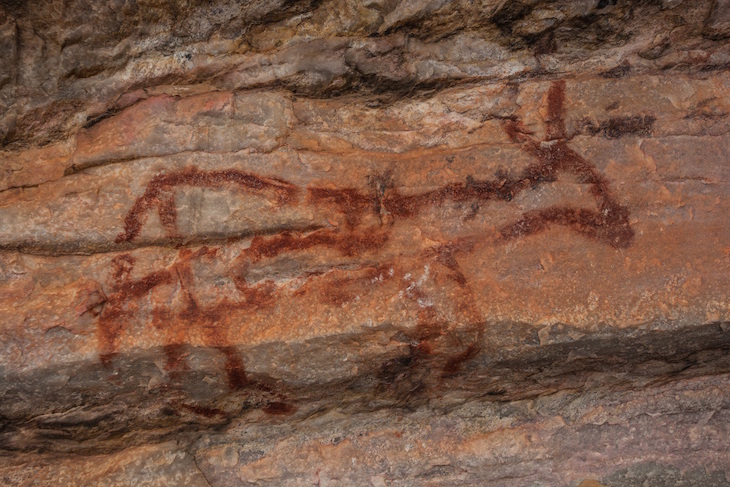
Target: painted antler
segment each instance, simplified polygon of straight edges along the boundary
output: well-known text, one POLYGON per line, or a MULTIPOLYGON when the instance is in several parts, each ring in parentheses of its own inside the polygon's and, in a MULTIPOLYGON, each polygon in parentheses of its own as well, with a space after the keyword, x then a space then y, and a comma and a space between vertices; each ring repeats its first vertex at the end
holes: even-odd
POLYGON ((567 145, 567 137, 564 122, 564 98, 565 84, 563 80, 552 84, 547 96, 548 106, 545 141, 538 141, 522 127, 521 123, 512 121, 505 124, 505 130, 513 141, 521 145, 523 149, 539 161, 527 167, 518 177, 504 182, 510 193, 516 193, 538 183, 555 181, 559 172, 567 172, 576 175, 581 183, 590 184, 592 194, 596 200, 598 210, 594 210, 565 206, 558 206, 527 212, 517 221, 503 227, 500 232, 505 239, 509 239, 537 233, 545 229, 551 224, 563 225, 586 237, 595 239, 616 248, 624 248, 630 245, 635 235, 629 224, 629 210, 619 203, 610 191, 608 181, 585 159, 567 145))

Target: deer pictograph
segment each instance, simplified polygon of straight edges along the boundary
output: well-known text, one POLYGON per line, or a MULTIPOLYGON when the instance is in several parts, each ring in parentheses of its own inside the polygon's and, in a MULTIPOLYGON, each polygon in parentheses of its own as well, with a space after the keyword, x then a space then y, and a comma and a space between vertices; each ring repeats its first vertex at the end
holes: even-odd
MULTIPOLYGON (((190 168, 154 177, 126 215, 123 230, 116 239, 118 243, 131 242, 138 238, 149 213, 156 210, 168 240, 180 243, 174 190, 182 186, 209 188, 231 187, 235 190, 272 199, 280 205, 306 204, 328 209, 345 217, 343 226, 305 231, 284 231, 271 235, 253 237, 249 246, 235 259, 231 274, 239 295, 226 298, 214 305, 203 306, 195 299, 190 263, 195 260, 215 258, 216 248, 203 247, 196 251, 181 248, 177 261, 168 267, 151 273, 140 279, 129 278, 134 261, 130 255, 117 262, 116 280, 97 319, 101 358, 106 365, 112 362, 127 317, 137 309, 131 302, 142 298, 160 286, 178 286, 186 303, 174 313, 168 310, 159 311, 157 323, 187 323, 201 329, 206 345, 217 348, 226 356, 229 383, 232 388, 242 388, 247 382, 242 360, 220 329, 228 311, 265 307, 276 299, 276 288, 269 283, 250 284, 247 278, 249 265, 284 254, 295 254, 318 248, 333 249, 345 256, 359 256, 382 249, 389 241, 393 223, 413 219, 424 209, 452 202, 465 203, 509 202, 520 193, 557 180, 562 173, 572 174, 580 183, 587 184, 596 203, 596 209, 567 205, 553 206, 531 210, 497 229, 496 242, 506 242, 536 234, 556 225, 616 249, 629 248, 635 235, 629 223, 629 211, 612 193, 608 180, 586 159, 570 148, 564 120, 565 81, 554 81, 548 89, 544 139, 540 140, 526 130, 521 121, 509 120, 504 123, 504 131, 535 160, 515 176, 498 175, 492 179, 471 178, 414 194, 401 194, 392 175, 377 175, 369 178, 369 192, 354 188, 300 187, 279 178, 261 176, 234 169, 207 171, 190 168), (379 221, 378 226, 365 222, 379 221)), ((442 273, 462 288, 469 321, 481 322, 465 275, 459 267, 456 255, 473 250, 479 239, 445 242, 430 251, 429 256, 442 273)), ((433 343, 443 334, 444 324, 434 325, 426 312, 423 319, 423 332, 412 350, 415 364, 418 358, 431 353, 433 343)), ((454 373, 461 364, 476 354, 483 330, 477 328, 473 342, 443 363, 444 374, 454 373)), ((165 349, 170 369, 182 367, 178 344, 185 342, 184 333, 170 333, 165 349)))

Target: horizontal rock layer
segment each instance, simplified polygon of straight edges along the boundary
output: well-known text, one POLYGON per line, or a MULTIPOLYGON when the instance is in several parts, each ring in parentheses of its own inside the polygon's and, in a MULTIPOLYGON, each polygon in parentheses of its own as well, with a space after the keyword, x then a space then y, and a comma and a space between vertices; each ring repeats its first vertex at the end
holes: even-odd
POLYGON ((0 454, 0 478, 14 484, 165 483, 180 477, 190 484, 353 485, 583 485, 728 485, 727 375, 730 370, 730 117, 728 2, 432 2, 261 2, 238 4, 121 3, 106 10, 87 5, 10 3, 0 17, 9 74, 0 76, 2 158, 0 176, 0 454))
POLYGON ((0 478, 12 485, 52 484, 79 485, 169 485, 170 478, 183 485, 394 485, 505 485, 598 486, 727 485, 729 418, 728 375, 697 379, 683 379, 630 392, 600 389, 587 392, 565 391, 536 399, 507 402, 470 402, 454 408, 432 410, 428 407, 388 409, 356 414, 325 410, 309 417, 295 415, 295 427, 290 416, 265 424, 255 412, 232 421, 224 432, 188 437, 179 435, 167 441, 130 448, 120 452, 69 458, 49 455, 20 454, 0 467, 0 478))

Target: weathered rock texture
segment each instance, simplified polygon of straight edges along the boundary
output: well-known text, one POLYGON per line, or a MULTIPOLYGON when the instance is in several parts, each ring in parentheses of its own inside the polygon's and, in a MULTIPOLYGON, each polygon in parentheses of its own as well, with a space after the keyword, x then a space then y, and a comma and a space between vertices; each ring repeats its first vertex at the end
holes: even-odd
POLYGON ((301 2, 2 1, 0 22, 0 478, 5 485, 494 485, 591 486, 730 485, 730 1, 551 1, 331 0, 301 2))

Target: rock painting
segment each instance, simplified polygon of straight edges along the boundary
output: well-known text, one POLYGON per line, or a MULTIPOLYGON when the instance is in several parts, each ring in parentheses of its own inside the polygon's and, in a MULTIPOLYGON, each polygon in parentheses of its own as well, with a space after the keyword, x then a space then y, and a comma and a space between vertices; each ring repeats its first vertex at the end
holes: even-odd
MULTIPOLYGON (((227 188, 270 200, 275 206, 308 205, 344 216, 344 225, 307 231, 284 230, 275 234, 254 236, 248 247, 240 251, 229 273, 237 292, 220 298, 213 304, 202 304, 196 297, 193 264, 214 260, 221 247, 180 248, 174 263, 140 278, 131 278, 136 257, 125 253, 112 259, 111 280, 103 301, 95 305, 101 361, 111 367, 127 322, 143 308, 151 294, 168 288, 168 299, 156 300, 170 304, 156 306, 147 320, 164 334, 167 368, 171 375, 186 368, 182 346, 194 337, 199 342, 224 354, 229 388, 240 389, 252 385, 245 371, 243 360, 227 333, 229 317, 235 312, 265 309, 282 297, 273 281, 250 282, 248 267, 281 256, 293 256, 322 247, 346 257, 374 256, 368 260, 378 260, 378 251, 387 246, 395 223, 412 221, 424 209, 452 203, 475 204, 477 209, 488 208, 488 201, 511 202, 518 194, 558 180, 560 174, 570 174, 580 183, 588 185, 597 205, 595 209, 566 205, 532 209, 497 229, 497 235, 483 240, 497 243, 526 238, 556 225, 617 250, 630 246, 635 235, 629 223, 629 210, 618 201, 608 182, 589 161, 570 148, 564 120, 565 82, 556 80, 548 90, 544 140, 537 140, 518 119, 505 121, 504 130, 534 161, 512 178, 501 174, 492 179, 471 178, 413 194, 401 194, 394 174, 374 175, 368 178, 369 190, 312 186, 302 188, 279 178, 248 173, 235 169, 208 171, 191 168, 154 177, 126 215, 117 243, 133 242, 140 234, 149 214, 156 211, 169 243, 182 245, 174 191, 184 186, 203 188, 227 188)), ((425 361, 445 378, 458 372, 463 364, 479 354, 483 324, 465 273, 459 268, 458 254, 471 251, 483 241, 477 237, 441 243, 418 257, 426 277, 458 287, 460 324, 445 322, 424 293, 411 285, 401 297, 418 304, 418 325, 410 338, 409 354, 383 364, 379 378, 387 383, 406 378, 417 387, 419 380, 412 377, 425 361), (458 324, 468 331, 466 340, 451 333, 458 324), (438 355, 438 348, 451 350, 448 355, 438 355), (438 346, 446 340, 453 341, 446 346, 438 346)), ((337 278, 328 284, 327 303, 335 307, 347 301, 348 280, 403 279, 411 274, 392 262, 382 261, 379 266, 351 270, 349 278, 337 278)), ((279 415, 290 407, 282 400, 272 407, 279 415)), ((322 271, 310 273, 309 280, 321 279, 322 271)))

